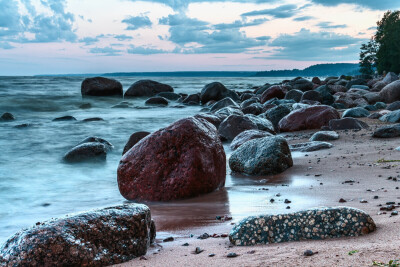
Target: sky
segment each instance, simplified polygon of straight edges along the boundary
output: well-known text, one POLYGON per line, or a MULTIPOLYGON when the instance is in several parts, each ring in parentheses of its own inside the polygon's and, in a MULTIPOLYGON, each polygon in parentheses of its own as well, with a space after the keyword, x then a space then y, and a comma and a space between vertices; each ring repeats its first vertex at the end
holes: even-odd
POLYGON ((400 8, 400 1, 392 0, 214 0, 141 0, 0 0, 0 75, 71 74, 88 73, 175 71, 260 71, 265 70, 303 68, 318 63, 357 62, 360 45, 371 37, 376 29, 376 23, 386 10, 395 10, 400 8))

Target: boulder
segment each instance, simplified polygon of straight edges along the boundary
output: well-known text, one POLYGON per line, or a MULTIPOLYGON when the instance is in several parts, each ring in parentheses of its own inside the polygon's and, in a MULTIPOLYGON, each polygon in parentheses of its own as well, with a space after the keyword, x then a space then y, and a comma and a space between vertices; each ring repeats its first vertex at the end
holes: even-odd
POLYGON ((375 92, 369 92, 371 93, 364 94, 363 97, 369 104, 375 104, 377 102, 381 101, 381 97, 380 97, 379 93, 375 92))
POLYGON ((89 162, 105 161, 108 149, 107 148, 104 144, 97 142, 87 142, 89 143, 84 143, 76 146, 70 150, 65 154, 63 158, 66 162, 70 163, 89 162))
POLYGON ((309 140, 312 141, 330 141, 339 139, 339 134, 334 131, 321 131, 314 133, 309 140))
POLYGON ((379 120, 383 122, 397 123, 400 122, 400 110, 395 110, 397 111, 392 111, 380 117, 379 120))
POLYGON ((53 121, 76 121, 76 118, 72 116, 68 115, 66 116, 58 117, 52 120, 53 121))
POLYGON ((382 102, 377 102, 376 104, 375 102, 375 107, 378 109, 384 109, 388 106, 384 103, 382 102))
POLYGON ((155 238, 156 232, 154 223, 151 219, 150 209, 142 204, 125 204, 72 215, 66 217, 38 223, 32 228, 22 230, 11 237, 0 247, 0 266, 106 266, 123 263, 146 254, 148 248, 155 238))
POLYGON ((321 95, 318 91, 312 90, 304 92, 300 101, 308 100, 315 101, 322 103, 322 99, 323 100, 321 95))
POLYGON ((258 103, 254 103, 242 109, 242 112, 245 114, 249 114, 258 115, 264 112, 264 106, 262 104, 258 103))
POLYGON ((358 118, 364 117, 368 117, 370 113, 369 112, 369 111, 364 108, 359 107, 355 107, 355 108, 348 109, 343 112, 342 116, 343 118, 347 117, 358 118))
POLYGON ((312 82, 313 83, 319 85, 322 83, 319 77, 313 77, 312 82))
MULTIPOLYGON (((365 105, 367 106, 362 107, 368 111, 374 111, 378 110, 375 105, 365 105)), ((369 117, 369 116, 370 115, 366 116, 369 117)))
POLYGON ((235 150, 242 145, 248 141, 255 139, 266 137, 273 136, 271 133, 259 130, 248 130, 241 133, 234 138, 230 146, 231 150, 235 150))
POLYGON ((371 91, 375 92, 379 92, 388 84, 381 81, 379 81, 375 83, 371 89, 371 91))
POLYGON ((230 141, 234 139, 237 135, 244 131, 254 129, 258 129, 258 128, 257 124, 252 121, 249 117, 243 116, 234 115, 230 115, 230 116, 223 120, 220 125, 218 129, 218 133, 227 140, 230 141))
POLYGON ((0 118, 0 121, 11 121, 15 120, 15 116, 14 118, 13 114, 6 112, 5 113, 4 112, 0 118))
POLYGON ((284 99, 288 99, 289 100, 291 99, 295 101, 296 102, 300 102, 301 98, 302 98, 303 92, 299 90, 295 89, 291 89, 293 90, 288 91, 286 94, 284 99))
POLYGON ((399 78, 395 73, 391 72, 389 72, 389 74, 388 72, 382 81, 384 83, 389 84, 397 80, 399 80, 399 78))
POLYGON ((290 113, 291 111, 287 106, 283 105, 278 105, 280 106, 277 106, 268 110, 264 113, 264 117, 270 121, 271 121, 274 126, 274 129, 278 130, 279 128, 279 121, 284 117, 290 113))
POLYGON ((232 171, 252 175, 268 175, 281 173, 293 165, 293 162, 287 140, 280 136, 271 136, 269 137, 259 138, 248 141, 243 144, 233 152, 229 160, 229 165, 232 171))
POLYGON ((365 122, 358 120, 354 118, 345 118, 341 119, 336 119, 332 120, 329 122, 329 126, 330 130, 358 130, 365 129, 369 128, 368 124, 365 123, 365 122))
POLYGON ((219 101, 227 97, 231 97, 234 101, 238 101, 239 99, 238 95, 232 91, 227 89, 222 83, 218 82, 213 82, 214 83, 212 83, 205 85, 201 91, 200 99, 201 97, 201 103, 204 104, 211 100, 219 101))
POLYGON ((240 100, 243 101, 253 98, 255 95, 254 93, 244 93, 240 95, 240 100))
POLYGON ((293 89, 297 89, 303 91, 303 92, 311 90, 315 89, 314 88, 314 84, 310 81, 300 77, 298 77, 291 81, 290 84, 293 88, 293 89))
POLYGON ((290 145, 289 147, 292 152, 298 151, 299 152, 310 152, 319 150, 324 149, 328 149, 333 147, 333 145, 327 142, 317 141, 309 141, 311 142, 299 143, 290 145))
POLYGON ((145 101, 145 105, 150 106, 168 106, 168 100, 162 97, 152 97, 150 98, 145 101))
POLYGON ((136 144, 141 140, 150 134, 150 132, 143 131, 139 131, 134 133, 130 136, 128 141, 124 147, 122 155, 123 155, 127 152, 136 144))
POLYGON ((169 126, 159 130, 149 135, 134 146, 123 156, 119 164, 117 173, 119 190, 123 197, 130 200, 166 201, 193 197, 213 191, 224 186, 226 173, 226 158, 224 150, 216 129, 212 124, 203 119, 190 117, 175 122, 169 126))
POLYGON ((387 106, 386 109, 392 111, 399 110, 400 108, 400 101, 396 101, 392 103, 387 106))
POLYGON ((334 103, 334 97, 332 96, 332 92, 333 92, 328 86, 324 85, 322 86, 320 86, 314 90, 319 93, 321 97, 320 102, 325 105, 332 105, 330 104, 334 103))
POLYGON ((356 79, 352 80, 348 82, 347 81, 346 88, 349 89, 353 86, 356 85, 366 85, 367 83, 365 79, 356 79))
POLYGON ((268 120, 264 118, 250 114, 246 114, 245 117, 249 118, 252 122, 256 124, 258 128, 258 130, 265 131, 266 131, 272 134, 275 134, 275 130, 273 124, 268 120))
POLYGON ((192 105, 198 105, 200 102, 200 98, 199 94, 190 94, 192 95, 188 95, 182 102, 183 104, 192 105))
POLYGON ((279 128, 281 132, 288 132, 304 130, 309 129, 318 129, 329 124, 329 121, 333 119, 339 119, 340 117, 339 113, 333 108, 329 106, 322 105, 318 106, 313 106, 306 108, 295 110, 290 113, 279 121, 279 128))
POLYGON ((377 112, 378 113, 372 113, 367 117, 370 119, 378 119, 383 116, 383 115, 377 112))
POLYGON ((91 143, 100 143, 104 145, 105 145, 106 151, 109 151, 113 149, 114 147, 110 142, 102 138, 95 136, 89 136, 91 137, 87 137, 77 144, 77 146, 82 145, 80 144, 91 143))
POLYGON ((391 103, 400 100, 400 80, 397 80, 387 85, 381 90, 379 94, 383 101, 387 103, 391 103))
POLYGON ((171 92, 161 92, 157 94, 156 95, 156 96, 165 98, 166 99, 173 101, 175 101, 181 98, 181 95, 171 92))
POLYGON ((123 93, 122 84, 114 79, 110 79, 102 77, 95 77, 93 78, 87 78, 82 82, 81 87, 81 92, 82 96, 115 96, 122 97, 123 93))
POLYGON ((125 98, 138 97, 151 97, 157 95, 158 93, 165 92, 174 92, 174 89, 169 85, 150 80, 139 80, 130 86, 128 90, 126 91, 124 96, 125 98))
POLYGON ((232 106, 230 106, 221 109, 215 112, 216 115, 220 117, 225 119, 226 118, 231 115, 234 115, 243 116, 244 114, 241 110, 232 106))
POLYGON ((379 128, 373 133, 373 137, 378 138, 390 138, 399 137, 400 135, 400 124, 397 124, 393 125, 387 125, 379 128))
POLYGON ((222 118, 216 115, 207 113, 199 113, 201 114, 197 114, 193 117, 200 119, 203 119, 209 122, 215 126, 218 129, 219 126, 222 121, 222 118))
POLYGON ((229 239, 232 244, 239 246, 250 246, 258 244, 278 243, 311 239, 312 240, 318 240, 332 238, 338 238, 348 236, 358 236, 367 234, 376 230, 376 226, 372 218, 364 212, 358 209, 347 207, 333 207, 331 208, 324 207, 284 214, 251 216, 242 220, 234 226, 229 235, 229 239))
POLYGON ((350 90, 353 89, 357 89, 368 90, 370 89, 369 86, 365 85, 352 85, 350 89, 350 90))
POLYGON ((260 101, 262 104, 266 102, 266 101, 276 97, 276 98, 281 99, 283 99, 285 96, 286 90, 283 86, 279 85, 273 85, 267 89, 262 93, 260 101))
POLYGON ((251 98, 249 99, 248 99, 244 101, 240 104, 240 107, 243 109, 253 104, 258 103, 259 103, 259 100, 256 98, 251 98))
POLYGON ((211 112, 215 112, 225 107, 229 107, 239 108, 239 105, 229 97, 227 97, 221 100, 220 100, 213 105, 210 110, 211 112))

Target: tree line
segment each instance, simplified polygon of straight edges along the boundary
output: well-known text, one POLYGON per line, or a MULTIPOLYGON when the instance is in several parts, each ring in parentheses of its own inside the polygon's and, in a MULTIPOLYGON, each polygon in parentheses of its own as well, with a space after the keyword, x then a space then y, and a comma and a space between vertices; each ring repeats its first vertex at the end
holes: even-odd
POLYGON ((400 11, 387 11, 381 20, 377 22, 377 29, 375 35, 366 44, 362 44, 360 54, 360 72, 364 74, 372 74, 376 71, 380 74, 386 72, 390 72, 400 73, 400 11))

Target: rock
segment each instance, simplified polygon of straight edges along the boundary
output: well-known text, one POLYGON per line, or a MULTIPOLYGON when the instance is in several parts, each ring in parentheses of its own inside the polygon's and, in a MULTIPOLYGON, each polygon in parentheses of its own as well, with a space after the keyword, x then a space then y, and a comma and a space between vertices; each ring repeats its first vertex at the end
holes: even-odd
POLYGON ((375 104, 377 102, 381 101, 381 97, 380 97, 379 93, 375 92, 369 92, 371 93, 364 94, 363 97, 369 104, 375 104))
POLYGON ((275 132, 273 124, 268 120, 264 118, 260 117, 250 114, 246 114, 245 117, 249 118, 252 122, 256 124, 259 130, 266 131, 272 134, 275 134, 275 132))
POLYGON ((400 101, 396 101, 392 103, 387 106, 386 109, 392 111, 399 110, 400 108, 400 101))
POLYGON ((305 92, 304 93, 302 96, 301 101, 307 100, 316 101, 322 103, 322 99, 323 100, 321 95, 318 91, 312 90, 305 92))
POLYGON ((342 118, 349 117, 355 118, 368 117, 370 113, 369 112, 369 111, 363 108, 359 107, 355 107, 355 108, 348 109, 343 112, 342 118))
POLYGON ((92 107, 91 103, 84 103, 80 105, 79 108, 82 109, 88 109, 92 108, 92 107))
POLYGON ((204 250, 199 247, 196 247, 195 251, 194 252, 195 254, 199 254, 203 252, 204 250))
POLYGON ((391 72, 389 72, 389 74, 388 72, 382 81, 384 83, 389 84, 397 80, 399 80, 399 78, 395 73, 391 72))
POLYGON ((123 101, 111 107, 112 108, 129 108, 131 107, 129 102, 125 101, 123 101))
POLYGON ((264 112, 264 108, 262 104, 258 103, 254 103, 242 109, 242 112, 245 114, 249 114, 258 115, 263 113, 264 112))
POLYGON ((243 101, 253 98, 255 95, 254 93, 242 93, 240 97, 240 100, 243 101))
POLYGON ((66 153, 63 158, 65 162, 72 163, 98 161, 105 161, 106 159, 107 152, 107 148, 104 144, 96 142, 87 142, 89 143, 84 143, 76 146, 66 153))
POLYGON ((123 155, 136 144, 141 140, 150 134, 150 132, 143 131, 139 131, 134 133, 130 136, 128 141, 124 147, 122 155, 123 155))
POLYGON ((329 124, 329 121, 333 119, 339 119, 340 117, 339 113, 333 108, 329 106, 322 105, 320 106, 312 106, 312 107, 295 110, 280 120, 279 124, 279 128, 281 132, 288 132, 304 130, 309 129, 318 129, 329 124))
POLYGON ((267 83, 267 84, 264 85, 260 87, 256 88, 257 89, 253 92, 257 95, 260 95, 266 90, 273 85, 267 83))
POLYGON ((99 117, 93 117, 91 118, 87 118, 82 120, 82 122, 88 122, 99 121, 103 121, 105 120, 99 117))
POLYGON ((239 100, 239 98, 236 93, 233 92, 227 89, 222 83, 218 82, 213 82, 214 83, 212 83, 205 85, 201 91, 200 99, 201 97, 201 103, 204 104, 211 100, 219 101, 227 97, 233 98, 231 99, 235 101, 239 100))
POLYGON ((151 97, 156 95, 162 92, 174 92, 174 89, 169 85, 150 80, 139 80, 130 86, 128 90, 126 91, 124 96, 125 98, 136 97, 151 97))
POLYGON ((324 149, 328 149, 333 147, 333 145, 327 142, 315 141, 311 141, 309 142, 293 144, 289 146, 292 152, 296 151, 303 152, 310 152, 324 149))
POLYGON ((231 115, 222 121, 218 129, 218 133, 227 140, 231 141, 232 140, 239 134, 244 131, 254 129, 258 129, 258 126, 250 119, 248 117, 235 115, 231 115))
POLYGON ((369 215, 362 211, 354 208, 346 207, 333 207, 331 208, 323 208, 313 209, 286 214, 251 216, 242 220, 234 226, 229 235, 229 239, 232 244, 240 246, 247 246, 259 244, 277 243, 310 239, 314 240, 318 240, 330 238, 337 238, 347 236, 358 236, 367 234, 376 230, 376 226, 373 220, 369 215))
POLYGON ((352 85, 350 89, 356 89, 369 90, 370 89, 369 86, 365 85, 352 85))
POLYGON ((320 102, 325 105, 330 105, 334 103, 334 98, 332 95, 333 92, 328 86, 324 85, 322 86, 320 86, 313 91, 315 91, 319 93, 321 97, 321 101, 320 102))
POLYGON ((280 136, 272 136, 268 137, 260 138, 248 141, 243 144, 233 152, 229 160, 229 165, 232 171, 252 175, 267 175, 280 173, 293 166, 293 162, 290 150, 286 140, 280 136))
POLYGON ((147 99, 145 103, 145 105, 150 106, 167 106, 169 102, 168 101, 168 100, 162 97, 152 97, 148 99, 147 99))
POLYGON ((93 136, 89 136, 91 137, 87 137, 76 145, 77 146, 78 146, 85 143, 100 143, 104 145, 105 145, 106 151, 109 151, 113 149, 114 147, 111 143, 104 139, 99 137, 93 136))
POLYGON ((181 98, 181 95, 171 92, 161 92, 157 94, 156 95, 156 96, 161 97, 162 97, 169 100, 174 101, 179 100, 177 99, 181 98))
POLYGON ((52 120, 53 121, 76 121, 76 118, 72 116, 68 116, 70 115, 66 116, 58 117, 52 120))
POLYGON ((314 133, 309 140, 312 141, 330 141, 339 139, 339 135, 334 131, 321 131, 314 133))
POLYGON ((397 80, 387 85, 381 90, 379 94, 383 101, 387 103, 391 103, 400 100, 400 80, 397 80))
POLYGON ((353 86, 356 85, 365 85, 367 84, 365 79, 356 79, 352 80, 348 82, 347 81, 346 88, 349 89, 353 86))
POLYGON ((256 98, 250 98, 252 99, 248 99, 244 101, 240 104, 240 107, 243 109, 255 103, 259 103, 259 100, 256 98))
POLYGON ((375 107, 378 109, 384 109, 388 106, 384 103, 382 102, 377 102, 376 104, 375 102, 375 107))
POLYGON ((370 127, 366 124, 367 123, 361 121, 354 118, 344 118, 342 119, 335 119, 330 121, 329 124, 329 128, 332 130, 357 130, 366 129, 370 127))
POLYGON ((128 204, 95 210, 45 222, 37 223, 34 227, 20 231, 5 242, 0 249, 0 266, 107 266, 125 262, 146 254, 149 245, 154 241, 156 233, 154 223, 151 219, 150 211, 148 207, 142 204, 128 204))
POLYGON ((400 122, 400 110, 397 110, 390 112, 380 117, 379 120, 385 122, 396 123, 400 122))
POLYGON ((279 105, 266 111, 264 117, 270 121, 271 121, 274 126, 274 129, 279 129, 279 121, 284 117, 290 113, 291 111, 287 106, 283 105, 279 105))
POLYGON ((231 115, 243 116, 244 115, 242 111, 240 109, 229 106, 231 107, 226 107, 219 110, 215 112, 215 116, 216 115, 220 117, 225 118, 231 115))
POLYGON ((309 256, 313 256, 315 253, 314 252, 310 250, 305 250, 307 251, 304 251, 303 255, 307 257, 309 256))
POLYGON ((291 81, 290 83, 293 88, 293 89, 297 89, 303 91, 303 92, 311 90, 314 88, 314 84, 312 82, 300 77, 298 77, 291 81))
POLYGON ((291 89, 293 90, 288 91, 286 94, 284 99, 288 99, 289 100, 291 99, 295 101, 296 102, 300 102, 301 98, 302 98, 303 92, 299 90, 295 89, 291 89))
POLYGON ((231 252, 227 254, 227 258, 234 258, 238 256, 239 255, 233 252, 231 252))
POLYGON ((178 121, 149 135, 130 149, 121 159, 118 169, 118 184, 121 195, 129 200, 165 201, 192 197, 211 192, 223 186, 225 182, 226 170, 226 158, 224 150, 215 127, 206 120, 190 117, 178 121))
POLYGON ((13 114, 6 112, 4 113, 3 113, 0 119, 0 121, 11 121, 15 120, 15 116, 14 118, 13 114))
POLYGON ((222 121, 222 119, 220 117, 213 114, 205 113, 199 113, 201 114, 196 114, 194 117, 196 118, 203 119, 209 122, 215 126, 218 129, 219 126, 222 121))
POLYGON ((260 101, 262 104, 269 100, 273 98, 283 99, 285 96, 286 90, 283 86, 279 85, 273 85, 264 91, 261 96, 260 101))
POLYGON ((213 105, 210 110, 211 112, 215 112, 225 107, 230 107, 239 108, 239 105, 230 98, 229 97, 223 98, 225 99, 220 100, 213 105))
POLYGON ((389 125, 378 128, 373 134, 373 137, 380 138, 390 138, 399 137, 400 135, 400 124, 397 124, 393 125, 389 125))
POLYGON ((183 104, 194 105, 198 105, 200 102, 200 98, 199 94, 190 94, 192 95, 188 95, 182 102, 183 104))
POLYGON ((368 118, 373 119, 378 119, 383 116, 382 114, 378 113, 371 113, 368 117, 368 118))
POLYGON ((379 81, 375 83, 371 89, 371 91, 376 92, 380 92, 387 84, 381 81, 379 81))
POLYGON ((114 79, 110 79, 102 77, 95 77, 93 78, 87 78, 82 82, 81 87, 81 92, 82 96, 118 96, 122 97, 123 93, 122 84, 114 79))
POLYGON ((271 133, 259 130, 248 130, 241 133, 234 138, 230 146, 231 150, 235 150, 243 144, 248 141, 251 140, 264 137, 273 136, 271 133))
POLYGON ((320 85, 322 83, 319 77, 313 77, 312 82, 312 83, 320 85))

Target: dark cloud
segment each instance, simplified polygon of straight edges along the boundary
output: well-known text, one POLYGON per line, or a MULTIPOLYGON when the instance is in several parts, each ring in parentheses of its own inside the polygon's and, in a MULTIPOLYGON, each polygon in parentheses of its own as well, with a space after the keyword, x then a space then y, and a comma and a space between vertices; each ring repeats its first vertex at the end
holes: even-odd
POLYGON ((385 10, 388 9, 394 9, 400 7, 400 2, 397 0, 310 0, 314 3, 323 5, 328 6, 336 6, 342 4, 354 4, 360 6, 367 7, 373 9, 385 10))
POLYGON ((315 19, 315 17, 311 16, 299 16, 301 17, 297 17, 292 20, 296 21, 305 21, 315 19))
POLYGON ((127 49, 127 52, 131 54, 138 54, 145 55, 154 54, 169 53, 168 51, 160 49, 149 48, 143 47, 139 47, 131 45, 130 48, 127 49))
POLYGON ((315 25, 323 29, 333 29, 341 28, 345 28, 349 27, 345 24, 332 24, 332 22, 321 22, 315 25))
POLYGON ((274 8, 270 9, 258 10, 253 11, 244 13, 240 16, 246 16, 244 17, 252 16, 267 15, 276 18, 287 18, 295 16, 299 10, 297 6, 298 5, 290 4, 286 4, 288 5, 284 5, 274 8))
POLYGON ((269 59, 281 59, 304 60, 312 61, 313 60, 330 60, 334 61, 347 60, 354 60, 358 58, 359 48, 362 42, 365 42, 365 39, 354 38, 348 35, 343 35, 330 32, 311 32, 306 29, 301 29, 300 31, 291 35, 287 34, 281 35, 270 43, 270 47, 276 47, 272 55, 268 56, 269 59))
POLYGON ((133 37, 123 34, 119 35, 116 35, 113 37, 119 41, 121 41, 132 40, 133 38, 133 37))
POLYGON ((111 46, 107 46, 109 47, 98 47, 92 48, 88 51, 91 53, 96 54, 102 54, 106 56, 116 56, 121 54, 122 50, 115 49, 111 46))
POLYGON ((141 15, 143 16, 132 16, 125 18, 127 19, 122 20, 122 22, 127 24, 127 26, 126 30, 136 30, 142 28, 148 28, 152 26, 152 22, 150 21, 149 17, 145 16, 141 15))
POLYGON ((252 21, 250 21, 236 20, 235 22, 231 23, 223 23, 214 25, 214 28, 220 30, 227 29, 240 28, 252 26, 257 26, 262 24, 269 20, 265 18, 259 18, 261 19, 256 19, 252 21))

